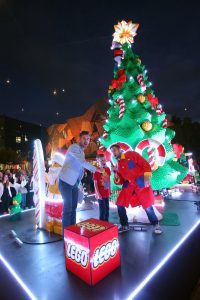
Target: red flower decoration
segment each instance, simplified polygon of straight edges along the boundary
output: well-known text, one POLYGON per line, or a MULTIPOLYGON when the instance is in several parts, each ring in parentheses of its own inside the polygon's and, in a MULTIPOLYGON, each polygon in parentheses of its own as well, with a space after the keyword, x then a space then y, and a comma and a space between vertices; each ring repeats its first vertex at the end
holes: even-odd
POLYGON ((151 95, 153 94, 149 94, 147 95, 148 99, 148 100, 151 104, 152 108, 156 109, 156 108, 158 104, 158 98, 155 97, 155 98, 151 95))

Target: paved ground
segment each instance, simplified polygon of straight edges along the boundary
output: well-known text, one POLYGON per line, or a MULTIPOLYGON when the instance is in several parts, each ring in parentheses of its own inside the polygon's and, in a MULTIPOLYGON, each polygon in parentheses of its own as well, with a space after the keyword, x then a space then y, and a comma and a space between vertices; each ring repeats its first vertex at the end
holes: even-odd
MULTIPOLYGON (((200 198, 189 192, 185 192, 180 196, 175 197, 174 200, 167 200, 165 210, 168 212, 176 212, 180 220, 180 226, 163 226, 163 234, 159 236, 152 235, 152 229, 149 225, 147 232, 140 232, 130 231, 120 235, 121 267, 105 278, 94 287, 90 287, 74 276, 66 271, 65 266, 63 245, 62 241, 50 244, 38 245, 28 245, 24 244, 22 248, 18 248, 9 236, 9 230, 14 229, 18 234, 33 227, 34 211, 27 212, 23 213, 22 220, 14 223, 9 221, 8 217, 0 219, 0 254, 7 259, 36 297, 38 300, 62 300, 66 299, 75 300, 80 299, 107 300, 118 300, 125 299, 174 246, 195 223, 200 217, 193 202, 200 198)), ((17 292, 18 288, 10 277, 0 262, 0 295, 7 294, 0 300, 9 299, 28 299, 25 295, 21 295, 17 292), (11 289, 7 286, 8 282, 13 285, 11 289)), ((96 204, 92 209, 78 212, 78 218, 85 219, 92 217, 98 217, 98 208, 96 204)), ((115 223, 117 217, 112 213, 115 223)), ((145 300, 150 300, 146 297, 145 300)))

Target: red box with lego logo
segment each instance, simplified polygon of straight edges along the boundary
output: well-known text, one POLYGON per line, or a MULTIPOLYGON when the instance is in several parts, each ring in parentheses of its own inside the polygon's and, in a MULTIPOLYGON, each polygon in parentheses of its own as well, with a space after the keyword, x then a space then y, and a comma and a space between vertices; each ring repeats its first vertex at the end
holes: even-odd
POLYGON ((74 225, 69 226, 65 228, 64 233, 65 246, 66 268, 84 281, 90 285, 94 285, 115 269, 120 266, 120 256, 118 236, 118 228, 114 224, 107 222, 91 218, 74 225))

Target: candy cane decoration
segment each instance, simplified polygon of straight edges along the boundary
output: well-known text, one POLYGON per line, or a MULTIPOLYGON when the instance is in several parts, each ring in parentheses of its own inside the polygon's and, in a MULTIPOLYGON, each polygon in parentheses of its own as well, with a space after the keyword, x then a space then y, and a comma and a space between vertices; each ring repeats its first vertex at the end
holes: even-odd
POLYGON ((158 106, 157 104, 156 111, 157 115, 159 115, 160 116, 163 111, 162 109, 162 105, 160 103, 158 106))
MULTIPOLYGON (((164 165, 166 157, 166 151, 163 145, 159 142, 155 140, 151 139, 145 139, 138 143, 138 144, 135 149, 135 151, 142 155, 143 151, 146 147, 148 152, 148 148, 155 149, 156 152, 154 165, 154 167, 156 163, 156 165, 160 166, 164 165)), ((153 163, 153 159, 151 163, 152 165, 153 163)))
POLYGON ((106 140, 107 135, 108 137, 108 132, 106 131, 104 131, 102 136, 104 140, 105 138, 106 140))
POLYGON ((168 126, 168 122, 166 118, 165 118, 162 124, 162 125, 163 128, 167 128, 168 126))
POLYGON ((35 213, 35 219, 36 225, 40 228, 45 228, 45 172, 44 159, 42 146, 41 141, 38 139, 34 141, 34 145, 33 166, 33 170, 34 188, 33 186, 34 192, 35 213))
POLYGON ((101 144, 100 143, 99 149, 100 151, 104 151, 105 149, 103 145, 101 144))
POLYGON ((147 151, 149 160, 148 160, 152 170, 154 169, 155 164, 155 160, 153 148, 149 147, 148 146, 147 151))
POLYGON ((138 82, 141 87, 143 92, 146 91, 146 86, 144 82, 144 78, 142 74, 139 74, 137 77, 138 82))
POLYGON ((115 100, 114 105, 115 108, 118 103, 120 108, 119 111, 119 119, 122 119, 124 114, 125 108, 125 103, 123 99, 119 98, 120 99, 115 100))

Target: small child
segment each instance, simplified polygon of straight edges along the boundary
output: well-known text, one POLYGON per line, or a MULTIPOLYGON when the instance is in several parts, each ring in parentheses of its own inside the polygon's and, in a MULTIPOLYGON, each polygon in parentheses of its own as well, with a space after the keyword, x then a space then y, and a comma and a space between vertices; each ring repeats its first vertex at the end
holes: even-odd
POLYGON ((93 176, 94 182, 95 191, 96 195, 96 199, 98 199, 99 205, 99 219, 103 221, 108 221, 109 215, 109 206, 110 186, 110 178, 111 172, 109 168, 108 168, 106 164, 106 160, 104 154, 98 154, 96 158, 97 162, 99 166, 102 169, 103 173, 95 172, 93 176))

